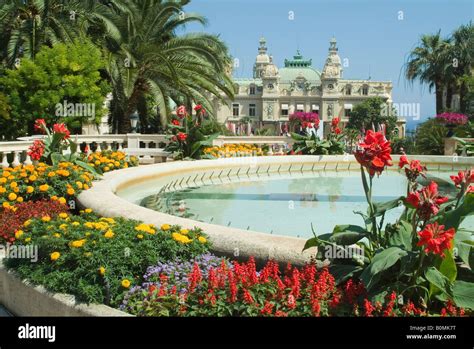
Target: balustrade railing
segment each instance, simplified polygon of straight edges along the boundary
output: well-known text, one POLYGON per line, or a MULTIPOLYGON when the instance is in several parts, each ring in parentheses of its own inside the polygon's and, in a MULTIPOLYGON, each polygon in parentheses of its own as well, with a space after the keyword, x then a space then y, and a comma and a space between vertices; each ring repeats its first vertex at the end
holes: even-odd
MULTIPOLYGON (((88 154, 95 151, 116 150, 123 151, 139 157, 140 161, 146 163, 155 155, 160 158, 163 158, 165 153, 162 146, 169 142, 165 134, 145 134, 132 133, 128 134, 86 135, 74 135, 70 137, 88 154)), ((42 139, 44 136, 32 136, 28 137, 22 137, 15 141, 4 142, 0 142, 0 164, 2 168, 24 164, 32 164, 31 158, 27 155, 28 149, 33 143, 34 139, 42 139)), ((294 143, 290 137, 282 136, 220 136, 213 141, 213 145, 217 146, 221 146, 225 144, 236 144, 245 143, 249 144, 272 145, 281 147, 294 143)))

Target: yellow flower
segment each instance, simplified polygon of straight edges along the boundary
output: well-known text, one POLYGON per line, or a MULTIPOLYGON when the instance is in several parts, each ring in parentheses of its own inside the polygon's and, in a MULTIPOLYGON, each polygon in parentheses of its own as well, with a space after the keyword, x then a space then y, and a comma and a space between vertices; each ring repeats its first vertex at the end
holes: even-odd
POLYGON ((68 214, 63 212, 64 213, 60 213, 59 216, 60 218, 64 219, 68 217, 68 214))
POLYGON ((79 226, 80 224, 80 222, 75 221, 71 223, 73 226, 79 226))
POLYGON ((3 202, 2 207, 6 209, 12 208, 11 207, 11 206, 8 202, 4 201, 6 202, 3 202))
POLYGON ((68 225, 66 224, 61 224, 59 227, 59 229, 63 230, 67 230, 68 225))
POLYGON ((50 216, 44 216, 40 219, 44 222, 49 222, 51 220, 50 216))
POLYGON ((75 190, 72 188, 68 188, 67 190, 67 194, 71 196, 75 194, 75 190))
POLYGON ((76 240, 71 242, 71 247, 78 248, 82 247, 86 241, 86 239, 82 239, 80 240, 76 240))
POLYGON ((59 238, 62 236, 58 233, 56 233, 52 235, 55 236, 53 237, 59 238))
POLYGON ((16 200, 17 196, 15 193, 11 193, 8 195, 8 199, 11 201, 12 201, 16 200))
POLYGON ((24 234, 23 230, 19 230, 15 232, 15 238, 18 239, 24 234))
POLYGON ((11 182, 10 185, 11 189, 12 188, 18 187, 18 184, 15 182, 11 182))
POLYGON ((51 197, 51 200, 55 201, 58 200, 58 197, 55 195, 51 197))
POLYGON ((181 229, 180 232, 181 234, 186 235, 190 232, 189 231, 188 229, 181 229))
POLYGON ((31 238, 29 237, 25 239, 25 242, 30 242, 31 240, 31 238))
POLYGON ((76 181, 76 186, 80 189, 84 188, 83 187, 83 186, 82 182, 78 181, 76 181))
POLYGON ((62 204, 66 204, 66 199, 63 197, 59 198, 58 201, 62 204))
POLYGON ((145 232, 152 235, 156 233, 156 230, 150 225, 143 223, 142 223, 135 227, 135 229, 136 231, 145 232))
POLYGON ((143 239, 144 236, 141 234, 137 234, 136 238, 137 237, 139 239, 143 239))
POLYGON ((60 253, 58 252, 53 252, 52 254, 51 252, 50 258, 52 261, 56 261, 60 256, 60 253))
POLYGON ((103 276, 104 275, 105 275, 106 270, 105 268, 101 266, 98 271, 99 271, 99 274, 103 276))
POLYGON ((115 234, 111 231, 113 230, 108 230, 104 235, 104 237, 109 238, 113 238, 115 234))
POLYGON ((29 194, 33 193, 34 191, 34 187, 30 186, 27 186, 26 192, 29 194))
POLYGON ((201 236, 199 236, 198 241, 203 244, 204 244, 208 241, 207 240, 205 237, 201 236))
POLYGON ((48 177, 53 177, 57 174, 53 171, 52 171, 48 173, 48 177))
POLYGON ((166 231, 170 229, 170 225, 168 224, 164 224, 161 226, 161 230, 166 231))
POLYGON ((92 209, 88 208, 87 207, 84 211, 84 212, 90 214, 88 213, 92 213, 92 209))
POLYGON ((106 172, 110 170, 111 169, 107 166, 105 167, 104 168, 105 173, 106 172))
POLYGON ((83 189, 88 190, 89 188, 90 187, 86 184, 84 184, 83 187, 83 189))
POLYGON ((49 185, 45 184, 44 184, 40 186, 39 185, 39 190, 42 192, 44 192, 48 190, 49 189, 49 185))
POLYGON ((28 227, 31 223, 31 219, 29 219, 23 223, 24 228, 25 227, 28 227))
POLYGON ((16 201, 20 203, 22 203, 24 199, 22 198, 24 197, 17 197, 16 201))
POLYGON ((179 233, 172 233, 172 238, 176 241, 180 243, 185 244, 189 243, 193 240, 190 239, 186 236, 179 233))
POLYGON ((121 283, 122 287, 127 288, 129 288, 131 283, 128 279, 123 279, 121 283))

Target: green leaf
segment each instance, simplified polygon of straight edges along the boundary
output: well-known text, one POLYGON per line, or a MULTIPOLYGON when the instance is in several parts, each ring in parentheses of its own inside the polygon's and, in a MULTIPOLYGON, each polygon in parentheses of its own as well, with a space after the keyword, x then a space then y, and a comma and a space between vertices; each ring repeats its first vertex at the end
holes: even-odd
POLYGON ((355 225, 335 225, 332 235, 329 240, 329 241, 337 243, 337 244, 345 246, 354 244, 363 238, 367 236, 368 232, 362 227, 355 225))
POLYGON ((305 244, 303 248, 303 252, 304 251, 312 247, 315 247, 320 246, 320 242, 318 238, 317 237, 313 237, 313 238, 308 239, 305 244))
POLYGON ((458 229, 458 228, 466 216, 474 214, 474 194, 467 194, 464 199, 463 203, 459 207, 455 209, 436 216, 434 220, 441 224, 445 226, 445 230, 452 228, 458 229))
POLYGON ((442 292, 446 294, 450 297, 452 297, 453 292, 452 288, 452 284, 448 278, 444 275, 437 269, 434 267, 429 267, 425 272, 425 277, 430 283, 430 294, 432 294, 432 290, 431 285, 432 285, 436 287, 434 290, 438 289, 442 292))
POLYGON ((393 246, 399 246, 411 252, 412 248, 412 233, 413 229, 411 224, 403 220, 402 219, 399 223, 393 226, 387 226, 386 230, 389 234, 389 244, 393 246))
POLYGON ((474 309, 474 283, 467 282, 458 280, 454 282, 453 289, 453 299, 457 306, 463 308, 474 309))
POLYGON ((64 160, 64 156, 62 154, 58 153, 51 153, 50 158, 51 156, 52 165, 56 166, 57 165, 62 161, 64 160))
POLYGON ((101 176, 100 175, 95 168, 88 164, 82 161, 78 160, 76 160, 75 163, 79 166, 85 169, 93 174, 96 178, 101 176))
POLYGON ((370 264, 364 271, 361 276, 361 279, 365 285, 368 290, 372 288, 376 284, 381 273, 386 270, 393 266, 400 258, 407 255, 407 251, 403 250, 398 247, 390 247, 376 254, 373 258, 370 264))
POLYGON ((350 264, 332 264, 329 266, 329 270, 334 277, 335 279, 337 284, 339 284, 355 276, 360 273, 363 269, 361 266, 350 264))
POLYGON ((456 251, 456 255, 467 265, 474 269, 474 263, 471 263, 471 255, 473 255, 474 249, 472 245, 473 234, 469 231, 464 229, 459 229, 456 233, 454 239, 454 244, 456 251))
POLYGON ((393 200, 378 203, 376 202, 373 203, 374 209, 374 216, 377 217, 383 215, 385 212, 401 205, 403 202, 404 197, 402 196, 401 196, 393 200))

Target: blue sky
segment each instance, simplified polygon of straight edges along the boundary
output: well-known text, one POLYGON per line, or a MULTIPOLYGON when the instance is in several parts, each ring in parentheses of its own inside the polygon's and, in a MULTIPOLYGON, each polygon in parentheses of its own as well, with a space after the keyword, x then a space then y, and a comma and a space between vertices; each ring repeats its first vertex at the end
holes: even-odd
MULTIPOLYGON (((227 43, 233 56, 239 59, 240 67, 235 69, 234 76, 239 77, 251 76, 259 39, 263 35, 267 40, 267 46, 277 65, 282 66, 285 58, 291 58, 299 48, 304 57, 313 59, 313 65, 318 71, 322 69, 327 53, 330 37, 335 36, 337 40, 341 59, 347 58, 349 66, 344 68, 344 78, 368 78, 370 73, 372 80, 389 80, 393 82, 393 101, 399 103, 420 103, 421 120, 434 115, 435 111, 434 95, 429 93, 427 86, 420 86, 417 82, 412 86, 406 82, 401 73, 406 56, 417 43, 423 33, 434 33, 440 30, 443 35, 448 35, 461 24, 467 24, 474 16, 474 1, 469 0, 269 0, 194 0, 186 8, 186 12, 197 12, 206 17, 210 23, 205 27, 193 25, 187 27, 186 31, 204 31, 217 34, 227 43), (290 20, 291 10, 294 17, 290 20)), ((417 122, 413 120, 407 120, 410 126, 417 122)))

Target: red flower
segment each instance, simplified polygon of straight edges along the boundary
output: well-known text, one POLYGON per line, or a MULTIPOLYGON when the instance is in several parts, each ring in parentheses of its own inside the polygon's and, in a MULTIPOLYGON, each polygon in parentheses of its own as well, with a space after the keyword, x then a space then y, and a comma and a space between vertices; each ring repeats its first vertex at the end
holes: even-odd
POLYGON ((29 151, 26 153, 30 156, 31 160, 39 161, 41 158, 44 152, 45 146, 42 140, 34 140, 33 145, 32 144, 29 148, 29 151))
POLYGON ((380 174, 384 170, 386 166, 391 166, 392 164, 390 153, 391 153, 390 143, 381 132, 375 132, 371 130, 368 130, 364 139, 363 142, 359 143, 359 149, 354 154, 358 162, 369 171, 370 176, 376 175, 374 173, 380 174))
POLYGON ((425 221, 429 219, 431 215, 435 215, 438 213, 440 205, 448 201, 448 197, 443 197, 438 194, 438 187, 437 183, 432 181, 429 185, 416 192, 409 193, 408 197, 406 199, 406 203, 413 207, 417 209, 418 215, 425 221))
POLYGON ((336 118, 332 119, 331 123, 332 127, 337 127, 340 121, 340 120, 337 116, 336 118))
POLYGON ((181 132, 180 131, 177 135, 178 140, 182 142, 186 141, 187 137, 187 134, 181 132))
POLYGON ((409 180, 409 181, 414 182, 419 175, 425 177, 424 172, 425 170, 426 172, 426 166, 422 165, 420 161, 418 160, 413 160, 409 162, 406 156, 407 155, 401 155, 399 163, 399 167, 402 168, 407 165, 409 165, 405 170, 406 175, 409 180))
POLYGON ((366 298, 365 300, 364 298, 364 302, 365 316, 370 317, 374 316, 372 314, 375 309, 375 308, 370 301, 366 298))
POLYGON ((176 119, 173 119, 171 122, 173 125, 178 126, 180 125, 180 121, 176 119))
POLYGON ((404 166, 409 164, 409 162, 406 155, 402 155, 400 158, 399 163, 399 168, 403 168, 404 166))
POLYGON ((338 127, 337 126, 334 130, 334 132, 337 136, 338 135, 342 132, 340 128, 338 127))
POLYGON ((185 117, 187 113, 186 109, 184 105, 179 106, 176 110, 176 114, 179 118, 183 118, 185 117))
POLYGON ((435 254, 439 255, 444 259, 444 250, 451 248, 451 243, 455 233, 454 227, 444 231, 444 225, 440 225, 436 222, 426 226, 424 230, 418 232, 420 239, 416 246, 424 246, 424 250, 427 254, 431 252, 435 254))
POLYGON ((271 302, 267 301, 266 301, 264 306, 261 310, 260 313, 263 315, 270 315, 272 314, 273 304, 271 302))
POLYGON ((35 132, 36 131, 43 133, 45 132, 44 129, 46 127, 46 123, 44 119, 36 119, 34 125, 35 132))
POLYGON ((457 176, 450 176, 450 177, 453 181, 456 187, 468 188, 467 191, 468 192, 472 191, 472 189, 467 187, 472 183, 474 183, 474 169, 470 169, 470 170, 463 171, 459 171, 457 176))
POLYGON ((201 114, 205 113, 205 110, 201 104, 197 104, 194 108, 194 111, 198 114, 200 113, 201 114))
POLYGON ((474 193, 474 186, 470 186, 467 191, 467 193, 474 193))
POLYGON ((70 138, 70 131, 68 130, 66 125, 62 123, 58 124, 54 124, 53 127, 53 131, 56 133, 61 134, 63 135, 63 139, 67 139, 70 138))

